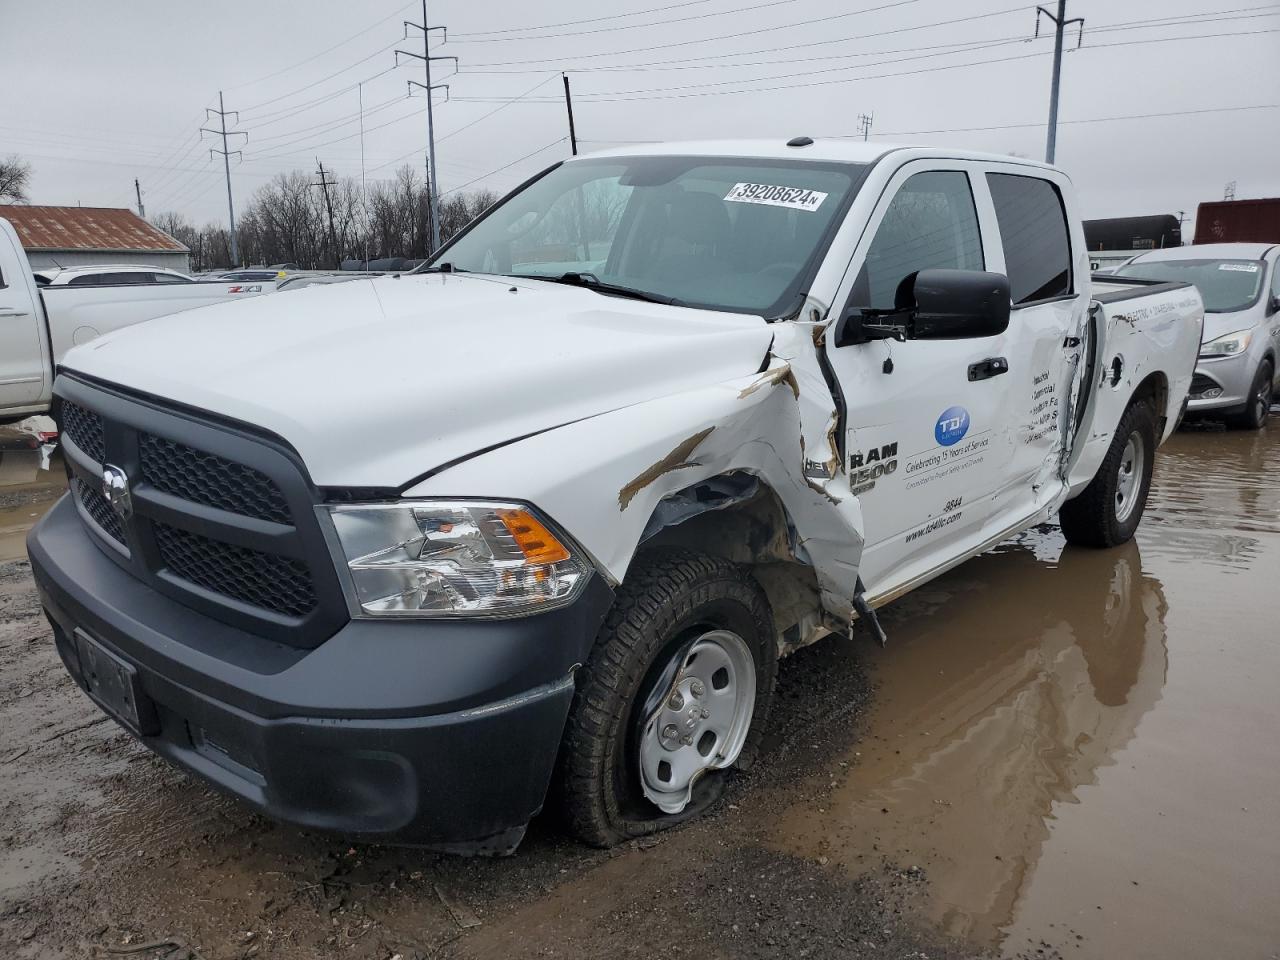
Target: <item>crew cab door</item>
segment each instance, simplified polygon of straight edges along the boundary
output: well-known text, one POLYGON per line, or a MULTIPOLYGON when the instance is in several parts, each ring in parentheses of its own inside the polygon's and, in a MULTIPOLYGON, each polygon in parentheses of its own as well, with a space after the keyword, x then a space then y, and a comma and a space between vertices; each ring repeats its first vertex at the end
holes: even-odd
POLYGON ((26 269, 26 256, 17 245, 12 228, 5 223, 0 230, 0 411, 38 403, 45 392, 46 364, 39 322, 39 311, 32 279, 26 269))
POLYGON ((1081 287, 1088 263, 1082 236, 1073 244, 1069 215, 1057 172, 1010 164, 989 166, 982 178, 993 208, 998 238, 989 268, 1008 276, 1012 306, 1006 341, 1010 362, 1006 385, 1009 405, 1007 416, 1012 446, 993 498, 992 535, 1029 521, 1062 490, 1063 445, 1068 441, 1071 398, 1076 396, 1089 302, 1081 287), (1081 251, 1073 264, 1073 250, 1081 251))
MULTIPOLYGON (((874 598, 931 571, 982 542, 1011 451, 1008 430, 1010 349, 1007 334, 940 340, 881 340, 837 346, 829 331, 825 350, 845 401, 848 479, 861 504, 866 533, 860 571, 869 595, 874 598)), ((983 202, 982 166, 966 161, 921 160, 907 164, 891 178, 869 220, 836 301, 845 316, 850 310, 893 308, 899 282, 922 269, 941 268, 982 271, 998 260, 989 247, 996 233, 989 201, 983 202)))

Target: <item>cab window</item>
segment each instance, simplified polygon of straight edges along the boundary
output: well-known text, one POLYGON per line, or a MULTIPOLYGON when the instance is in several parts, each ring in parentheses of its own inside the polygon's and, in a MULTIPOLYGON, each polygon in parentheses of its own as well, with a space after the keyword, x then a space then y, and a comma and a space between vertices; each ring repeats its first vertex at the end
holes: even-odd
POLYGON ((967 174, 959 171, 929 171, 913 175, 903 185, 889 205, 870 245, 850 298, 850 306, 892 310, 899 284, 908 276, 923 269, 941 268, 983 270, 984 264, 978 220, 967 174))
POLYGON ((989 173, 987 179, 996 214, 1014 306, 1070 295, 1072 291, 1071 260, 1068 227, 1062 198, 1056 186, 1046 180, 1030 176, 989 173))

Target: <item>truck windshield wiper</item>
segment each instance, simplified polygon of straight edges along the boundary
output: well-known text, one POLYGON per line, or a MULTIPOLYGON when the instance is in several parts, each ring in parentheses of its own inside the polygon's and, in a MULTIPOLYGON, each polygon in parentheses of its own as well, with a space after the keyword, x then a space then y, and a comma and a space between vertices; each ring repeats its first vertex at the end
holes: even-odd
POLYGON ((675 298, 655 294, 627 286, 603 282, 594 273, 571 271, 558 276, 534 275, 512 275, 524 279, 532 279, 588 288, 603 294, 624 297, 654 303, 676 306, 684 306, 682 302, 675 298))
POLYGON ((470 271, 455 266, 450 262, 446 261, 441 263, 419 268, 416 272, 421 273, 465 273, 470 271))

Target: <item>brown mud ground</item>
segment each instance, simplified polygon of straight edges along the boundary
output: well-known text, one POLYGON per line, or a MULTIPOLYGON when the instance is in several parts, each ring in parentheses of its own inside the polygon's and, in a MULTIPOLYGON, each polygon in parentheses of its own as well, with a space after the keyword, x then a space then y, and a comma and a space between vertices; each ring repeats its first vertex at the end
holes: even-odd
POLYGON ((595 851, 566 840, 544 816, 510 860, 466 860, 412 850, 357 846, 270 823, 150 755, 99 713, 66 676, 54 653, 21 552, 21 533, 56 497, 58 484, 7 452, 0 464, 0 589, 0 956, 23 958, 136 957, 201 958, 582 957, 975 957, 1275 958, 1280 955, 1280 648, 1275 639, 1280 606, 1280 423, 1267 434, 1183 431, 1161 450, 1150 507, 1136 543, 1105 553, 1068 549, 1052 525, 1003 545, 885 609, 889 648, 833 638, 784 661, 772 734, 760 762, 703 821, 615 851, 595 851))

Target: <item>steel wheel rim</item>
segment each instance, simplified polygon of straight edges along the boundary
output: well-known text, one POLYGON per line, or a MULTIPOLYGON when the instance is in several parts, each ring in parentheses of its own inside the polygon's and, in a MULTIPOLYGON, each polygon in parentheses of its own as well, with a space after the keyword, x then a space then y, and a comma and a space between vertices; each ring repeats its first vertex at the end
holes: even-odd
POLYGON ((1122 524, 1129 519, 1136 507, 1140 494, 1145 473, 1145 440, 1138 431, 1134 431, 1128 438, 1120 459, 1116 491, 1116 520, 1122 524))
POLYGON ((692 799, 693 785, 709 770, 728 768, 736 761, 746 741, 754 710, 756 686, 755 660, 745 640, 731 631, 717 629, 701 634, 685 652, 670 689, 655 712, 646 719, 640 739, 639 762, 643 794, 666 814, 680 813, 692 799))

